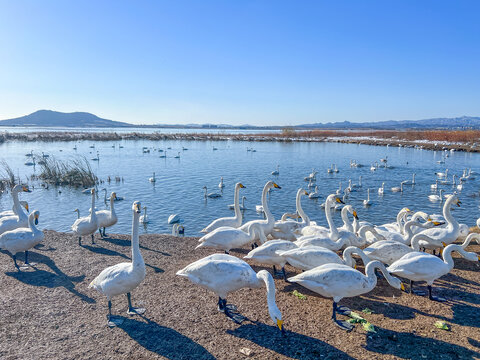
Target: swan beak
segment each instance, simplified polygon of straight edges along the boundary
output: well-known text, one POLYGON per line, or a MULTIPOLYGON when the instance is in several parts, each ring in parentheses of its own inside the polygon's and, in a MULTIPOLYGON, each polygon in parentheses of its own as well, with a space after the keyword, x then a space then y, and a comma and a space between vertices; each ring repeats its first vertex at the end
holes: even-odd
POLYGON ((432 220, 429 216, 427 219, 428 223, 429 222, 433 221, 433 218, 432 220))
POLYGON ((38 215, 35 215, 34 217, 34 221, 35 225, 38 225, 38 215))
POLYGON ((444 242, 442 242, 443 247, 446 247, 448 245, 444 242))
POLYGON ((354 209, 353 214, 353 216, 356 217, 354 218, 358 220, 358 216, 356 211, 354 209))
POLYGON ((274 183, 273 184, 274 188, 276 188, 281 189, 281 188, 278 184, 274 183))
POLYGON ((28 213, 29 211, 29 205, 27 204, 26 203, 25 208, 27 211, 28 213))
POLYGON ((31 190, 28 190, 30 189, 26 186, 23 186, 22 188, 23 192, 31 192, 31 190))
POLYGON ((239 185, 240 188, 245 188, 245 187, 241 182, 239 185))
POLYGON ((345 204, 340 198, 336 198, 336 202, 338 203, 345 204))
POLYGON ((140 203, 136 203, 135 206, 135 210, 137 213, 141 213, 141 210, 140 203))
POLYGON ((357 269, 357 265, 355 263, 354 265, 354 269, 356 270, 357 269))
POLYGON ((412 212, 409 208, 405 208, 405 211, 409 213, 412 212))
POLYGON ((432 223, 436 226, 439 226, 445 224, 445 222, 432 221, 434 222, 432 223))
POLYGON ((457 203, 456 203, 458 207, 460 207, 461 201, 459 200, 457 200, 457 203))
POLYGON ((282 320, 277 319, 277 326, 282 332, 283 333, 284 333, 283 324, 284 321, 282 320))
POLYGON ((405 291, 404 292, 406 291, 405 288, 404 284, 402 282, 400 287, 401 291, 405 291))
POLYGON ((307 197, 309 194, 306 190, 304 193, 307 197))

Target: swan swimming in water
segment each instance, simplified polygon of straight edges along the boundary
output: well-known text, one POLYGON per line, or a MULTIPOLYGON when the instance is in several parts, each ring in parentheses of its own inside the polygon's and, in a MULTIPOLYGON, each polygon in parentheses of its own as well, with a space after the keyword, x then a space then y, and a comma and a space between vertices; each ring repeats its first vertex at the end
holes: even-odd
POLYGON ((203 188, 205 191, 204 197, 207 198, 217 198, 222 197, 222 194, 218 193, 208 193, 207 186, 204 186, 203 188))
POLYGON ((14 200, 13 213, 14 211, 15 215, 0 217, 0 234, 9 231, 19 228, 23 228, 28 227, 28 215, 24 212, 22 207, 18 199, 18 192, 22 191, 25 192, 31 192, 27 186, 16 185, 12 191, 12 196, 14 200))
POLYGON ((138 229, 141 207, 140 202, 136 201, 132 205, 133 216, 131 248, 132 248, 132 262, 120 263, 105 269, 90 283, 89 287, 99 291, 107 297, 109 314, 107 316, 109 326, 113 327, 123 324, 124 318, 112 316, 111 309, 111 299, 116 296, 123 294, 127 294, 128 308, 127 314, 132 315, 140 315, 145 312, 145 308, 133 308, 131 301, 131 292, 146 278, 146 270, 144 261, 140 251, 138 229))

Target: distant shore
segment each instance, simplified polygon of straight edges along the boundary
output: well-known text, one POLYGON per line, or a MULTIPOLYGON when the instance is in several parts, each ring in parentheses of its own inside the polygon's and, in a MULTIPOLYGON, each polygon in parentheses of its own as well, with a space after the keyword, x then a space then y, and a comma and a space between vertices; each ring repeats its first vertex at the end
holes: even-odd
POLYGON ((480 130, 443 130, 421 131, 416 130, 396 131, 384 131, 380 130, 364 131, 313 130, 309 131, 299 131, 289 130, 277 133, 240 134, 214 133, 164 133, 160 132, 148 133, 131 132, 127 133, 105 132, 48 131, 17 133, 8 132, 0 133, 0 143, 12 141, 32 142, 83 141, 112 141, 145 139, 146 140, 177 140, 200 141, 238 141, 261 142, 269 141, 282 142, 336 142, 382 146, 411 147, 433 150, 450 150, 472 152, 480 152, 480 130))

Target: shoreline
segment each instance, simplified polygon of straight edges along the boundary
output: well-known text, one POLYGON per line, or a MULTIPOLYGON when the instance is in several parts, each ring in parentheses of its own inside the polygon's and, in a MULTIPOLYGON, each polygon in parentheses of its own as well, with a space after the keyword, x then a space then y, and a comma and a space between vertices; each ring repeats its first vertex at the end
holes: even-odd
POLYGON ((463 131, 366 131, 359 132, 348 131, 320 131, 286 131, 279 133, 240 134, 212 133, 142 133, 133 132, 129 133, 103 132, 88 133, 71 131, 59 132, 48 131, 42 132, 13 133, 5 132, 0 134, 0 143, 16 141, 27 142, 63 142, 86 141, 157 140, 216 141, 276 142, 319 142, 344 143, 364 145, 404 147, 415 148, 438 151, 439 150, 449 150, 469 152, 480 152, 480 131, 467 130, 463 131))

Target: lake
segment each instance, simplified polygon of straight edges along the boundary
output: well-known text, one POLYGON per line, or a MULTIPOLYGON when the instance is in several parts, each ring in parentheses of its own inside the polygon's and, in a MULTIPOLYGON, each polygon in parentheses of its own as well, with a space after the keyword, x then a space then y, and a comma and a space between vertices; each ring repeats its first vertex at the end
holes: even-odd
MULTIPOLYGON (((308 186, 304 179, 313 168, 318 169, 317 182, 321 196, 319 200, 302 199, 303 208, 311 219, 326 225, 324 212, 320 205, 328 194, 336 191, 340 181, 345 189, 349 178, 357 184, 362 175, 363 185, 357 192, 352 192, 348 201, 355 207, 360 218, 378 224, 394 221, 397 213, 403 207, 434 213, 441 213, 441 203, 431 203, 426 196, 432 193, 429 186, 435 182, 435 172, 449 170, 449 174, 460 176, 466 167, 479 172, 480 154, 458 152, 450 153, 444 164, 436 163, 443 158, 443 153, 411 148, 383 147, 336 143, 200 141, 166 141, 130 140, 118 142, 75 142, 31 143, 7 142, 0 145, 0 159, 4 159, 25 182, 31 175, 40 173, 41 166, 25 166, 26 154, 32 150, 41 157, 42 151, 63 161, 85 156, 100 179, 118 176, 124 181, 99 184, 98 189, 106 188, 109 194, 113 191, 126 200, 114 203, 120 222, 106 232, 129 233, 131 229, 131 204, 136 199, 148 207, 150 222, 142 231, 150 233, 172 232, 167 220, 170 214, 179 213, 188 236, 198 236, 201 229, 215 218, 234 215, 227 205, 233 203, 233 191, 235 182, 241 182, 247 187, 240 192, 247 197, 244 215, 246 220, 262 217, 255 210, 255 205, 261 204, 261 191, 267 180, 274 180, 283 188, 271 192, 269 203, 274 216, 279 219, 284 212, 295 212, 295 196, 298 188, 308 186), (222 198, 205 200, 203 186, 207 186, 209 191, 219 192, 218 183, 223 175, 225 185, 222 198), (401 180, 410 180, 416 172, 416 186, 406 185, 403 193, 391 193, 390 188, 399 185, 401 180), (370 171, 370 164, 388 156, 389 169, 380 168, 375 172, 370 171), (371 189, 372 206, 366 209, 361 202, 366 198, 367 187, 371 189), (333 163, 337 164, 339 173, 328 174, 327 169, 333 163), (350 159, 354 159, 365 167, 350 168, 350 159), (385 181, 385 196, 378 196, 377 190, 385 181), (270 174, 279 164, 281 173, 276 177, 270 174), (156 172, 157 181, 154 185, 147 180, 156 172), (161 158, 158 149, 166 150, 167 158, 161 158), (90 161, 99 151, 99 161, 90 161), (150 148, 150 153, 143 153, 143 147, 150 148), (253 147, 257 152, 246 151, 253 147), (181 158, 174 158, 179 152, 181 158)), ((51 186, 45 190, 38 181, 28 181, 33 193, 21 193, 20 198, 29 202, 31 209, 41 210, 39 228, 68 232, 76 217, 75 208, 79 209, 82 215, 87 215, 91 199, 79 189, 51 186)), ((478 180, 468 180, 460 194, 463 205, 452 213, 459 221, 472 226, 480 215, 478 191, 478 180)), ((0 195, 0 210, 11 209, 11 195, 0 195)), ((96 209, 104 209, 103 192, 100 191, 96 209)), ((453 191, 452 185, 443 185, 447 194, 453 191)), ((336 223, 341 226, 338 211, 335 216, 336 223)))

